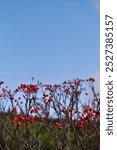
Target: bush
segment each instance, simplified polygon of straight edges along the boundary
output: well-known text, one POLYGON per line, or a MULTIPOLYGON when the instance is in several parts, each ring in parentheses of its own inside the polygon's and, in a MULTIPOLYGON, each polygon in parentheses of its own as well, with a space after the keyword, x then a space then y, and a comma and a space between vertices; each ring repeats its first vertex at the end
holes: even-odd
POLYGON ((0 149, 9 150, 38 150, 85 150, 99 150, 100 140, 100 104, 99 93, 95 93, 94 86, 95 79, 91 77, 86 80, 76 79, 72 81, 64 81, 61 85, 56 84, 52 85, 45 85, 39 82, 35 84, 21 84, 12 92, 6 87, 2 87, 4 82, 0 81, 1 90, 0 97, 0 149), (83 95, 88 95, 86 85, 89 85, 90 89, 93 94, 93 98, 87 101, 81 100, 83 95))

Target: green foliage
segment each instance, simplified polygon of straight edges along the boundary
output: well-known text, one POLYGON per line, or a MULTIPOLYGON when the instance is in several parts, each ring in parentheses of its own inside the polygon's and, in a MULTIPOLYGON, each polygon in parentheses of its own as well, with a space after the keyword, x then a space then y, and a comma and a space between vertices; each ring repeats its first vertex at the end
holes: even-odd
MULTIPOLYGON (((50 118, 49 123, 41 123, 37 121, 38 122, 31 123, 29 124, 25 123, 20 127, 17 126, 13 124, 12 123, 10 119, 10 114, 1 114, 0 117, 7 127, 8 131, 11 133, 10 135, 0 123, 0 150, 4 149, 8 150, 7 149, 8 146, 10 150, 37 150, 61 150, 61 149, 65 150, 69 150, 67 147, 68 142, 65 136, 65 133, 67 129, 60 130, 54 127, 53 122, 55 122, 56 119, 51 119, 50 118), (57 138, 59 138, 59 139, 62 144, 60 149, 59 148, 59 146, 57 146, 58 142, 57 138), (48 131, 48 127, 50 127, 54 130, 50 132, 48 131), (29 146, 24 143, 28 143, 29 141, 30 145, 31 146, 29 146), (52 133, 53 131, 54 135, 52 133)), ((87 127, 82 129, 78 128, 75 128, 75 133, 74 132, 72 127, 69 128, 70 132, 70 150, 86 150, 99 150, 99 141, 100 139, 98 134, 92 128, 87 126, 87 127), (75 134, 78 135, 83 139, 81 140, 79 140, 78 144, 75 137, 75 134), (85 143, 85 147, 84 148, 82 143, 85 143)), ((97 129, 99 129, 99 125, 97 122, 97 129)))

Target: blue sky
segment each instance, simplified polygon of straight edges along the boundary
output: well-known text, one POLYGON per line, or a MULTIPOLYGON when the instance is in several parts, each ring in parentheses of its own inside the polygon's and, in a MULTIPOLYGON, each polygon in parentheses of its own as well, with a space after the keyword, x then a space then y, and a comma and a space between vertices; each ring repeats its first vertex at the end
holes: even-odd
POLYGON ((90 76, 96 75, 99 70, 99 47, 100 49, 99 40, 99 23, 100 25, 99 19, 100 15, 99 12, 91 0, 38 0, 22 0, 18 1, 14 0, 5 0, 0 2, 0 80, 4 80, 6 84, 10 87, 16 87, 21 83, 30 83, 32 77, 45 83, 60 83, 65 80, 77 78, 82 78, 84 79, 90 76))

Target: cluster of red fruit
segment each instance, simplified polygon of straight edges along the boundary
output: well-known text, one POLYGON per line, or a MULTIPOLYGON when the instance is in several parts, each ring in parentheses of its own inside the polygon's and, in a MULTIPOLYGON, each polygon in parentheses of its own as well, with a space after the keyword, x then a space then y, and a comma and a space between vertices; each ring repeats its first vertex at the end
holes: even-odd
POLYGON ((89 77, 91 78, 86 79, 86 81, 93 82, 95 82, 95 79, 93 77, 89 77))
POLYGON ((13 117, 12 121, 13 123, 14 124, 18 124, 16 125, 21 126, 24 121, 31 123, 35 121, 36 119, 36 117, 35 116, 31 116, 25 117, 27 116, 20 116, 22 115, 13 117))
POLYGON ((82 128, 85 122, 86 121, 90 119, 94 119, 99 118, 100 114, 100 112, 95 110, 95 109, 90 108, 86 107, 85 106, 84 111, 80 119, 79 123, 79 127, 82 128))
POLYGON ((36 85, 32 84, 28 85, 24 84, 21 84, 15 91, 16 93, 20 91, 24 91, 26 93, 37 93, 38 89, 39 89, 37 85, 35 84, 36 85))
POLYGON ((2 81, 0 81, 0 85, 1 85, 5 82, 2 81))

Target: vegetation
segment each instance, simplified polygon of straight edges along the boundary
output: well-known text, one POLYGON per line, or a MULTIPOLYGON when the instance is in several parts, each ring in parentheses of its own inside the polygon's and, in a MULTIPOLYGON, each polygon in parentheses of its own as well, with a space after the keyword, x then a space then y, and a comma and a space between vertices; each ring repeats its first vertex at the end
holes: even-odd
POLYGON ((58 84, 52 85, 45 85, 38 81, 36 84, 22 84, 17 87, 14 91, 9 90, 8 87, 3 87, 4 83, 3 81, 0 81, 0 143, 0 150, 99 150, 100 148, 100 104, 99 93, 95 93, 94 84, 95 80, 92 76, 89 79, 85 80, 78 79, 66 81, 59 85, 58 84), (92 98, 88 96, 87 90, 87 86, 90 87, 90 91, 92 92, 93 96, 92 98), (82 100, 84 94, 87 98, 84 99, 86 100, 82 100))

